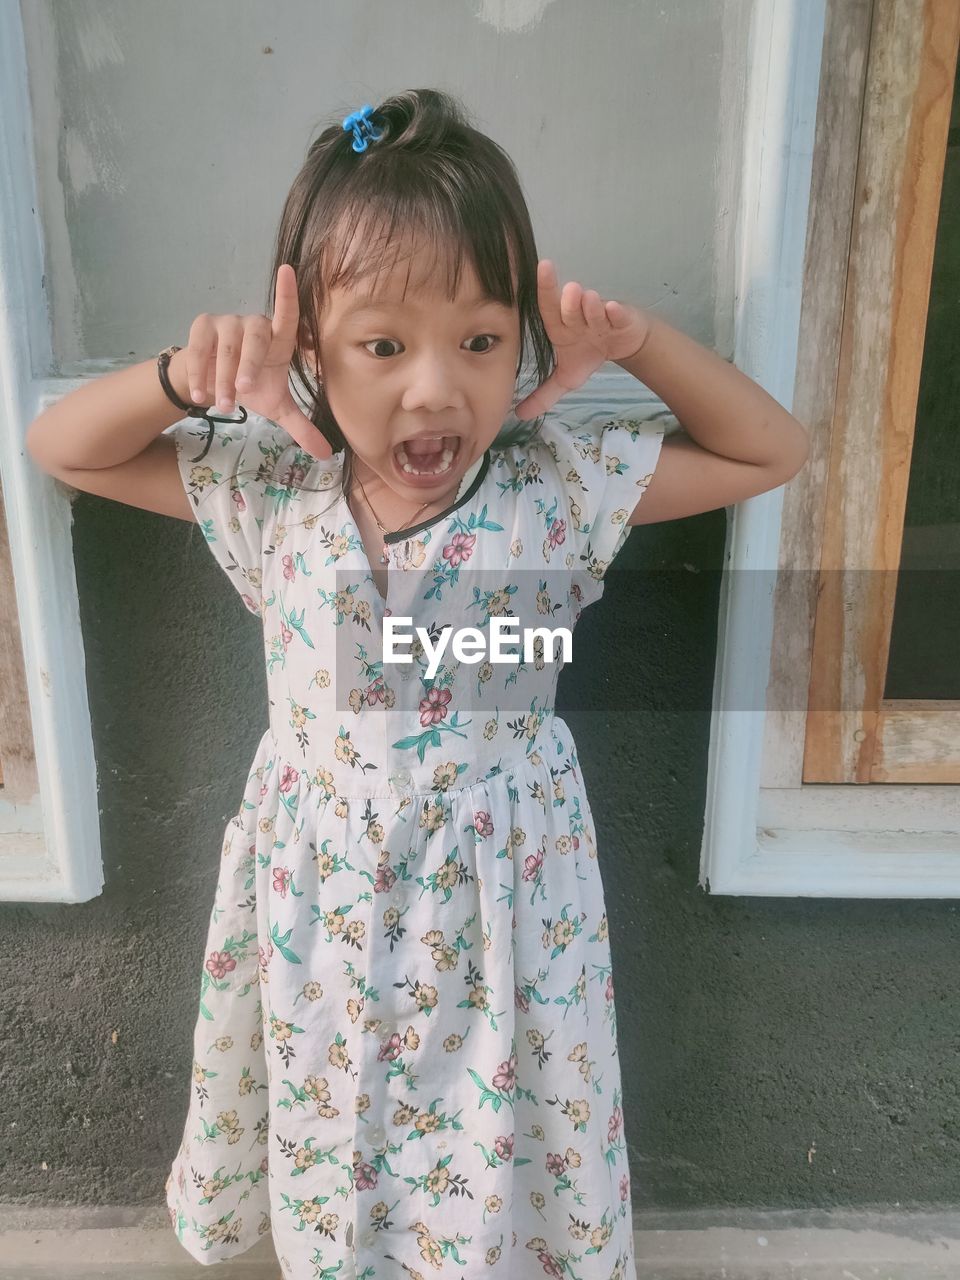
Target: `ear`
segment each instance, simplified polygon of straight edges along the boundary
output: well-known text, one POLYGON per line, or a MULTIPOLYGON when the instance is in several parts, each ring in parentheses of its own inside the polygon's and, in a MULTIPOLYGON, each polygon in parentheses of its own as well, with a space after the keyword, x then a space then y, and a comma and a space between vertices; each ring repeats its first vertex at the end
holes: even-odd
POLYGON ((306 363, 314 368, 319 377, 321 371, 308 328, 301 322, 298 333, 298 346, 306 363))

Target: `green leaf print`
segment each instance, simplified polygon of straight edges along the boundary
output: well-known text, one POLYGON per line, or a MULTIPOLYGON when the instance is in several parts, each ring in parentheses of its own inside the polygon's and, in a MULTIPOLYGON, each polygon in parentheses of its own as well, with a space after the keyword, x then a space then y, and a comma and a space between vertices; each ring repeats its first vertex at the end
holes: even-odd
POLYGON ((278 932, 278 924, 274 922, 271 932, 271 937, 275 947, 289 963, 298 964, 302 963, 300 957, 290 948, 286 945, 292 933, 292 927, 281 937, 278 932))
POLYGON ((503 1102, 507 1102, 512 1108, 513 1102, 507 1093, 501 1090, 496 1090, 488 1087, 476 1071, 472 1068, 467 1068, 468 1073, 481 1091, 481 1095, 478 1104, 478 1110, 482 1110, 483 1104, 489 1101, 493 1110, 498 1113, 503 1102))

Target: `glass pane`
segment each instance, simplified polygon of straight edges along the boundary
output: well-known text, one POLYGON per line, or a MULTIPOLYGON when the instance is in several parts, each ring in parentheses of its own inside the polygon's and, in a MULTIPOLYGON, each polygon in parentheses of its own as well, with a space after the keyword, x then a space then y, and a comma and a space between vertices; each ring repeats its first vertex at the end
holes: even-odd
POLYGON ((956 77, 936 243, 905 518, 905 526, 884 697, 891 699, 960 699, 960 429, 960 161, 960 76, 956 77))

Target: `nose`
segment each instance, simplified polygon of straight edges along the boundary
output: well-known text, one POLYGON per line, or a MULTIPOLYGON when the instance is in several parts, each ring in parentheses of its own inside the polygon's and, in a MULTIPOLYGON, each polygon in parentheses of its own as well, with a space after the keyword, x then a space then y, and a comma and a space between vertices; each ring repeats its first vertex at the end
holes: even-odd
POLYGON ((408 379, 402 400, 402 407, 407 413, 422 410, 437 412, 464 407, 464 397, 460 384, 456 356, 439 349, 426 350, 407 365, 408 379))

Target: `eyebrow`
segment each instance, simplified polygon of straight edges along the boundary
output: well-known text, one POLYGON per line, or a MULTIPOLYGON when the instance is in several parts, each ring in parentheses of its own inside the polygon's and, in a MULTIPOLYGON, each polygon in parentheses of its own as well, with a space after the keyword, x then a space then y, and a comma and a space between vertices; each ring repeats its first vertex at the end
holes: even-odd
MULTIPOLYGON (((368 298, 364 298, 354 302, 345 309, 341 317, 342 321, 362 314, 395 310, 404 304, 368 298)), ((490 296, 476 296, 466 300, 467 308, 477 310, 483 307, 493 305, 501 307, 505 306, 500 300, 490 296)))

